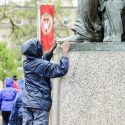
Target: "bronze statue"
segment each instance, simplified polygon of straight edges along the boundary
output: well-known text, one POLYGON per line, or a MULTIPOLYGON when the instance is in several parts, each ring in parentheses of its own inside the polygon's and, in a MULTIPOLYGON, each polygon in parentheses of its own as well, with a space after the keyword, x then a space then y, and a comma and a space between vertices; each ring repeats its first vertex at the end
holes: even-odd
POLYGON ((104 37, 103 41, 105 42, 109 41, 113 42, 122 41, 123 27, 122 21, 121 12, 123 8, 123 1, 121 0, 99 0, 101 1, 100 4, 100 9, 103 16, 102 20, 104 28, 104 37))
POLYGON ((78 7, 76 19, 74 25, 75 26, 71 29, 74 31, 74 34, 69 37, 61 39, 60 39, 61 41, 66 40, 76 42, 91 42, 112 41, 122 41, 123 27, 122 21, 121 12, 124 6, 123 7, 123 2, 125 2, 125 0, 78 0, 78 7))
POLYGON ((97 33, 96 35, 96 30, 95 25, 97 17, 98 9, 98 0, 78 0, 78 7, 76 20, 74 26, 72 30, 74 31, 77 36, 76 41, 77 39, 81 41, 87 40, 90 41, 97 41, 99 40, 98 35, 97 33))
POLYGON ((67 38, 61 39, 63 42, 63 40, 74 41, 81 41, 79 42, 88 41, 99 41, 99 37, 97 33, 96 32, 96 22, 98 10, 98 0, 78 0, 78 5, 77 14, 74 26, 72 29, 74 31, 74 35, 71 36, 67 38))

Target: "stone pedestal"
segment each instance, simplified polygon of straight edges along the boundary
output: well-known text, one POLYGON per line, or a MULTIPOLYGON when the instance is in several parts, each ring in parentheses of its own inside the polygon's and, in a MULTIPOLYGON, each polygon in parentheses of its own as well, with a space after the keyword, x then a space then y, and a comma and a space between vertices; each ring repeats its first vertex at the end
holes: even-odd
POLYGON ((105 51, 71 51, 69 55, 70 62, 70 66, 68 74, 60 80, 58 78, 58 83, 54 84, 53 95, 53 103, 51 119, 51 125, 125 125, 125 51, 107 51, 103 50, 105 51))

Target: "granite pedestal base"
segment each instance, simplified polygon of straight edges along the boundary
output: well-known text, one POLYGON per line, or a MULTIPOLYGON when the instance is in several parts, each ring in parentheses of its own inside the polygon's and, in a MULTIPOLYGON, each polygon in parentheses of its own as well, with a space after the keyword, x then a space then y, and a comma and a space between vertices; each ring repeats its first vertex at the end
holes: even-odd
POLYGON ((51 125, 125 125, 125 51, 107 51, 103 50, 105 51, 71 51, 69 55, 70 62, 70 66, 69 71, 66 76, 60 79, 56 80, 53 87, 53 105, 51 115, 51 125))

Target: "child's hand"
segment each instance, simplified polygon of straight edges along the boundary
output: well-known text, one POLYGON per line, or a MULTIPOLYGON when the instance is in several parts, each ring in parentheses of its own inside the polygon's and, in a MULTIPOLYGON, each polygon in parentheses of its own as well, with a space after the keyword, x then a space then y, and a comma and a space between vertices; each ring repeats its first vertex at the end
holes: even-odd
POLYGON ((64 56, 68 56, 68 54, 70 47, 70 42, 66 41, 62 44, 62 51, 64 56))

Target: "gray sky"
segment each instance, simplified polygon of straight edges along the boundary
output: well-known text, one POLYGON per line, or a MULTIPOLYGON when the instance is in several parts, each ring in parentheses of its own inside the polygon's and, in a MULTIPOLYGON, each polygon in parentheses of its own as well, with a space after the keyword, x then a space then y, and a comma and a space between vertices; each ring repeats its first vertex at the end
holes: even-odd
POLYGON ((0 5, 7 3, 10 1, 15 2, 20 2, 29 1, 31 0, 0 0, 0 5))
MULTIPOLYGON (((6 3, 6 4, 10 1, 15 2, 19 2, 23 3, 25 1, 32 1, 30 0, 0 0, 0 5, 2 5, 6 3)), ((73 1, 73 5, 76 6, 77 6, 77 0, 70 0, 73 1)), ((40 0, 43 1, 47 1, 45 0, 40 0)), ((54 1, 55 0, 53 0, 53 1, 54 1)), ((67 0, 65 0, 65 1, 66 1, 67 0)))

